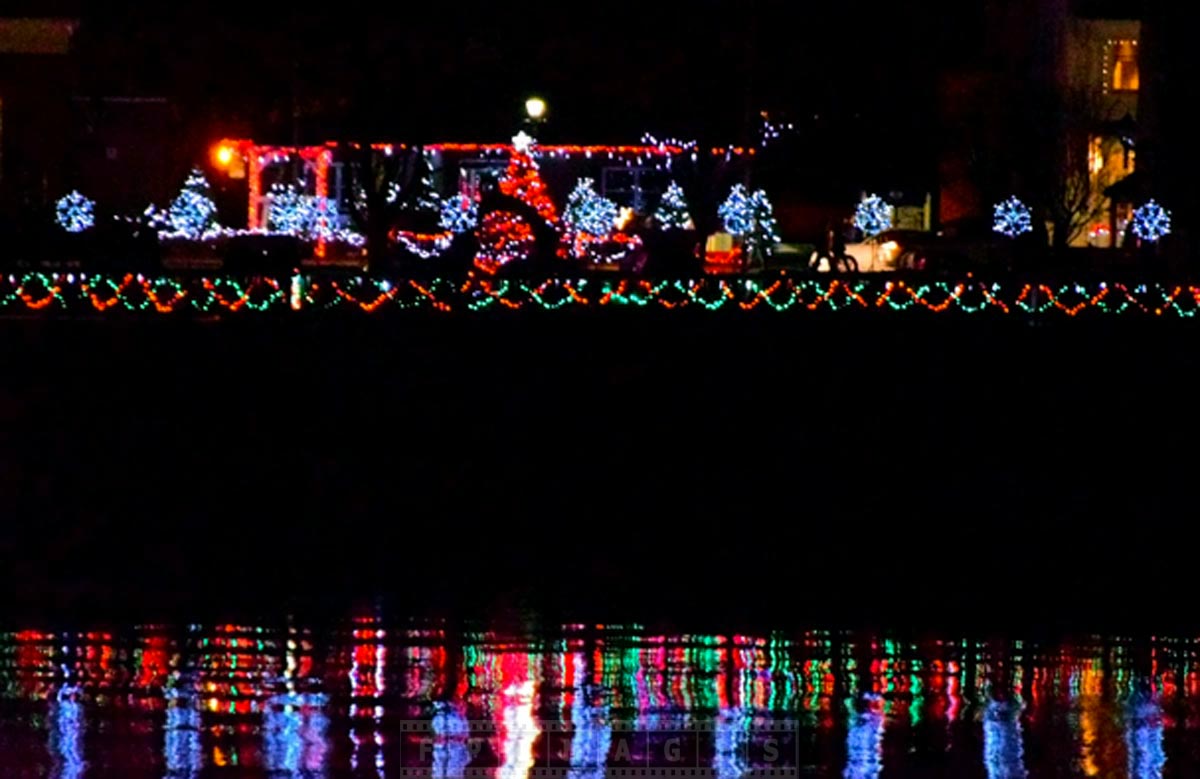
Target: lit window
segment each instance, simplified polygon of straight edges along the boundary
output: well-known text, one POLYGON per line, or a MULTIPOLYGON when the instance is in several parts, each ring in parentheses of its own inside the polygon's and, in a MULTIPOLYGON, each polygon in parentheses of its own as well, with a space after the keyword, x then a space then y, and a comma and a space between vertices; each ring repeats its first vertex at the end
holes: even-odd
POLYGON ((1110 42, 1109 51, 1110 73, 1111 79, 1109 85, 1112 91, 1119 92, 1136 92, 1139 88, 1138 43, 1133 40, 1116 40, 1110 42))

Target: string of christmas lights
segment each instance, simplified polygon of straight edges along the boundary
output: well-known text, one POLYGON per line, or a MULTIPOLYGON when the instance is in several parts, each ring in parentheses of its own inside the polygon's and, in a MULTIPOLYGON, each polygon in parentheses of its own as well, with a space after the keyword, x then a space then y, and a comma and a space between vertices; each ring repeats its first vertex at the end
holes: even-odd
POLYGON ((33 273, 0 276, 0 312, 7 314, 103 314, 112 312, 213 314, 248 312, 322 311, 344 307, 370 313, 391 310, 455 311, 597 309, 608 307, 657 308, 666 310, 860 312, 1050 316, 1121 315, 1194 319, 1200 309, 1200 285, 1097 283, 991 283, 970 277, 917 283, 895 278, 818 279, 783 276, 760 278, 704 278, 689 280, 661 280, 618 278, 501 279, 486 277, 423 280, 305 275, 278 278, 268 277, 76 274, 33 273))

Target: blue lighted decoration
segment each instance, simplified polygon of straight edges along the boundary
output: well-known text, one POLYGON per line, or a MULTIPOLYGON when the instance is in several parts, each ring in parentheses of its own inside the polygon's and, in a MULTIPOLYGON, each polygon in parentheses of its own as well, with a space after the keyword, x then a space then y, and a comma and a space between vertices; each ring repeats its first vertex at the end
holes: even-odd
POLYGON ((434 712, 431 723, 433 735, 431 774, 432 779, 455 779, 462 776, 472 758, 469 746, 470 732, 469 724, 464 714, 462 705, 446 701, 436 701, 432 704, 434 712))
POLYGON ((872 194, 863 200, 857 207, 854 220, 856 227, 869 237, 879 234, 891 228, 893 223, 894 208, 877 195, 872 194))
POLYGON ((860 704, 856 706, 853 700, 847 702, 849 720, 846 738, 846 766, 842 776, 846 779, 877 779, 883 768, 883 745, 885 725, 882 699, 877 695, 868 693, 864 695, 860 704))
POLYGON ((71 233, 78 233, 86 231, 94 226, 94 202, 77 191, 72 191, 57 201, 56 212, 56 222, 65 231, 71 233))
POLYGON ((758 190, 751 194, 740 184, 736 184, 732 189, 729 195, 719 208, 718 213, 727 232, 744 240, 747 255, 759 257, 769 256, 780 239, 773 213, 773 207, 764 190, 758 190))
POLYGON ((1014 779, 1023 778, 1028 775, 1024 763, 1022 730, 1020 717, 1022 709, 1021 701, 1007 702, 1000 702, 993 699, 987 702, 983 715, 984 759, 989 779, 1014 779))
POLYGON ((732 189, 728 197, 718 209, 718 215, 721 219, 726 232, 735 236, 743 236, 749 233, 753 226, 753 207, 749 193, 743 185, 737 184, 732 189))
POLYGON ((440 225, 444 230, 448 230, 454 233, 462 233, 474 230, 478 223, 479 205, 473 198, 463 195, 456 195, 442 201, 440 207, 440 225))
POLYGON ((203 754, 200 735, 202 728, 201 715, 195 698, 181 693, 178 689, 173 688, 163 691, 166 702, 166 721, 164 727, 164 762, 169 776, 185 776, 198 775, 203 765, 203 754))
POLYGON ((1134 235, 1139 239, 1150 242, 1156 242, 1171 233, 1171 217, 1168 211, 1152 199, 1135 210, 1132 218, 1134 235))
POLYGON ((58 690, 55 702, 51 704, 49 714, 51 718, 50 731, 50 752, 55 764, 55 770, 52 775, 61 779, 83 779, 86 767, 84 757, 85 723, 83 706, 79 701, 83 691, 78 685, 66 684, 58 690))
POLYGON ((1014 196, 994 206, 994 216, 993 231, 1014 239, 1018 236, 1032 231, 1032 221, 1030 209, 1019 199, 1014 196))
POLYGON ((597 238, 606 238, 614 231, 619 212, 615 203, 597 194, 593 188, 593 180, 589 178, 582 178, 570 194, 563 215, 563 221, 568 230, 581 232, 597 238))
POLYGON ((276 185, 271 188, 268 210, 268 226, 270 230, 293 235, 307 233, 313 223, 312 199, 304 195, 293 185, 276 185))
POLYGON ((671 181, 667 189, 662 196, 653 216, 660 229, 667 230, 683 230, 694 229, 694 224, 690 215, 683 190, 675 181, 671 181))
POLYGON ((165 221, 170 233, 176 236, 194 240, 198 239, 219 229, 216 219, 216 205, 209 196, 210 186, 200 170, 193 169, 186 180, 181 191, 172 202, 166 215, 165 221))
POLYGON ((306 195, 292 185, 283 186, 276 185, 272 187, 268 211, 268 227, 271 231, 308 238, 322 237, 328 239, 348 235, 347 231, 336 230, 337 212, 336 202, 330 199, 306 195))

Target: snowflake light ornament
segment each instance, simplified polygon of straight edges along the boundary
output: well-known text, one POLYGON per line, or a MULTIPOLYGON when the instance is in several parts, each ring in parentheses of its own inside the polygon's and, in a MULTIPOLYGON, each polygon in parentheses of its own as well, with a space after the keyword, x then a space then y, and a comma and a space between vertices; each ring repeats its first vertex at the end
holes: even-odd
POLYGON ((856 226, 867 236, 877 235, 891 228, 893 223, 894 208, 880 197, 873 194, 863 200, 857 207, 854 220, 856 226))
POLYGON ((1020 200, 1014 196, 994 206, 994 214, 993 231, 1012 238, 1032 231, 1032 221, 1030 209, 1020 200))
POLYGON ((457 233, 462 233, 474 230, 478 222, 479 206, 475 200, 465 195, 456 195, 442 201, 440 207, 440 225, 442 229, 457 233))
POLYGON ((1139 239, 1150 242, 1156 242, 1171 233, 1171 220, 1170 213, 1152 199, 1135 210, 1132 218, 1134 235, 1139 239))
POLYGON ((94 213, 94 202, 77 191, 72 191, 57 201, 56 208, 56 222, 65 231, 71 233, 81 233, 93 227, 95 222, 94 213))

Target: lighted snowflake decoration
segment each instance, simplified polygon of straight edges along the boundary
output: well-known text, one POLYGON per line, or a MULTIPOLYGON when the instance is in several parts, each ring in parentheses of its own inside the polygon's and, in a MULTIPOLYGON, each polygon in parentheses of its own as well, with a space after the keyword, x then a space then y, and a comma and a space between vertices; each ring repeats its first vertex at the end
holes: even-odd
POLYGON ((65 231, 71 233, 78 233, 83 232, 93 227, 95 222, 94 211, 94 202, 77 191, 72 191, 57 201, 56 210, 56 222, 65 231))
POLYGON ((442 229, 457 233, 469 232, 477 227, 479 207, 475 200, 465 195, 459 195, 447 199, 441 202, 440 209, 440 225, 442 229))
POLYGON ((877 235, 891 228, 893 223, 894 208, 880 197, 873 194, 863 200, 857 207, 854 220, 855 226, 868 236, 877 235))
POLYGON ((1014 196, 994 206, 994 216, 993 231, 1014 239, 1018 236, 1032 231, 1032 221, 1030 209, 1020 200, 1014 196))
POLYGON ((1156 242, 1171 233, 1171 222, 1170 213, 1152 199, 1135 210, 1132 217, 1133 231, 1138 239, 1150 242, 1156 242))

